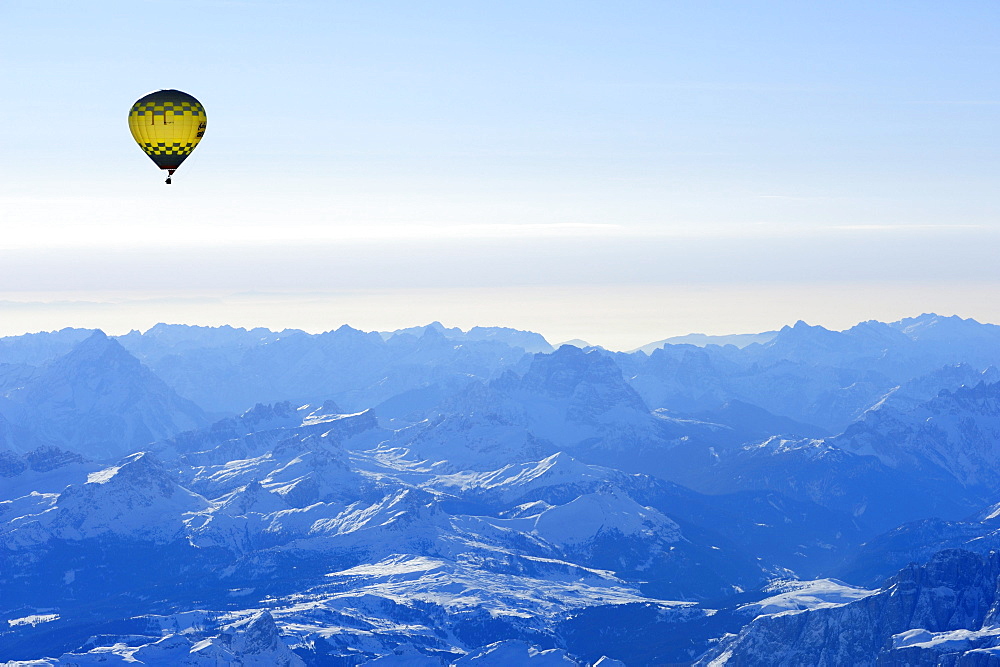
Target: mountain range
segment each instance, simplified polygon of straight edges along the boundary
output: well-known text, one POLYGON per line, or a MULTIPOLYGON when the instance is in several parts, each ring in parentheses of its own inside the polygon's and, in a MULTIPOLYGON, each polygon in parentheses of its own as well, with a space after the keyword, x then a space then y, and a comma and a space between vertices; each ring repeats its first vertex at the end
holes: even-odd
POLYGON ((12 665, 163 664, 328 665, 989 664, 997 636, 994 606, 1000 575, 992 551, 1000 538, 1000 326, 924 314, 892 323, 865 322, 841 332, 799 322, 775 332, 737 338, 662 341, 629 353, 566 345, 555 348, 537 334, 498 327, 464 331, 437 323, 391 332, 363 332, 346 326, 323 333, 163 325, 117 337, 79 328, 0 339, 0 614, 0 656, 12 665))

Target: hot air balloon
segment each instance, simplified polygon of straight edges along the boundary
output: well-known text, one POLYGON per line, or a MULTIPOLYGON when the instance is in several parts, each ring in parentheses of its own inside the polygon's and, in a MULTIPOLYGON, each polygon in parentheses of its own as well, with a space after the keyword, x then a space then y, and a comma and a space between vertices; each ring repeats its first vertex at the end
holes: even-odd
POLYGON ((158 167, 167 171, 166 184, 171 184, 171 176, 180 165, 191 153, 203 137, 207 124, 207 115, 201 103, 191 95, 177 90, 160 90, 146 95, 135 102, 130 111, 128 121, 133 138, 158 167))

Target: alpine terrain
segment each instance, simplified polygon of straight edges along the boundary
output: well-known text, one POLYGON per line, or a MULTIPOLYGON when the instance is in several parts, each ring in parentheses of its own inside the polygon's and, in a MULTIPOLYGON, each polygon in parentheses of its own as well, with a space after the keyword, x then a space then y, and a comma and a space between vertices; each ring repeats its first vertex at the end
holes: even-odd
POLYGON ((778 331, 720 337, 693 335, 663 340, 627 353, 574 345, 553 346, 538 334, 499 327, 449 328, 437 323, 390 332, 364 332, 346 326, 324 333, 165 325, 112 338, 97 330, 74 329, 0 338, 0 660, 11 666, 110 665, 646 666, 653 665, 1000 665, 1000 326, 929 314, 890 323, 871 321, 837 332, 799 322, 778 331))

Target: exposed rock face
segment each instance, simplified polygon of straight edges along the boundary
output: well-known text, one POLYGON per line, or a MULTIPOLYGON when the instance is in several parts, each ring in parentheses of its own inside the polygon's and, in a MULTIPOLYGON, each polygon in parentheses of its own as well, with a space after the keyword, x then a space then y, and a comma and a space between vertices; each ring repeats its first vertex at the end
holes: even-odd
POLYGON ((666 346, 648 356, 566 346, 552 352, 535 336, 500 329, 450 330, 438 324, 383 335, 344 328, 324 334, 162 326, 115 341, 96 331, 0 345, 0 657, 33 664, 149 664, 600 665, 719 664, 978 665, 1000 660, 1000 563, 990 550, 1000 547, 1000 388, 993 363, 1000 363, 1000 329, 954 319, 925 317, 893 325, 868 322, 841 333, 799 323, 747 348, 666 346), (198 427, 179 392, 216 412, 214 425, 198 427))
POLYGON ((25 457, 28 467, 32 470, 39 472, 47 472, 74 463, 79 463, 83 462, 84 458, 78 454, 61 450, 59 448, 48 446, 43 446, 27 453, 25 457))
POLYGON ((994 492, 1000 489, 1000 472, 994 464, 1000 454, 1000 384, 980 383, 971 387, 962 387, 954 391, 941 391, 939 396, 908 410, 898 410, 885 406, 868 411, 863 418, 848 428, 842 436, 832 439, 834 445, 859 453, 876 456, 886 465, 899 469, 940 471, 953 477, 965 487, 984 488, 994 492))
POLYGON ((961 550, 941 551, 925 565, 909 565, 888 581, 878 593, 851 603, 806 611, 760 616, 744 628, 742 632, 700 660, 698 664, 810 665, 942 664, 937 661, 947 655, 948 664, 976 664, 975 660, 990 659, 981 649, 973 655, 964 656, 974 649, 989 648, 1000 641, 1000 628, 996 628, 1000 554, 984 556, 961 550), (956 644, 955 638, 963 638, 965 645, 956 644))
POLYGON ((521 362, 527 351, 550 351, 550 346, 537 334, 490 328, 462 332, 433 325, 387 334, 360 331, 345 325, 336 330, 313 335, 291 329, 279 333, 256 329, 252 330, 159 325, 143 334, 134 333, 121 338, 123 344, 181 395, 196 402, 207 411, 223 414, 240 412, 257 403, 269 403, 289 399, 297 404, 313 403, 333 396, 346 410, 356 412, 396 398, 394 408, 427 395, 456 390, 473 378, 488 379, 521 362), (409 398, 398 398, 411 391, 409 398))
POLYGON ((114 340, 96 330, 66 354, 51 361, 21 386, 9 392, 0 407, 8 422, 17 427, 11 437, 16 439, 14 448, 22 450, 40 445, 55 446, 95 459, 113 459, 140 450, 152 442, 207 423, 204 413, 197 405, 182 398, 114 340))
POLYGON ((79 485, 70 485, 58 496, 38 494, 22 499, 23 504, 32 501, 35 506, 34 512, 0 527, 0 542, 10 551, 33 549, 38 551, 54 540, 79 540, 109 534, 147 539, 159 543, 169 542, 180 534, 184 526, 184 513, 204 509, 208 501, 178 486, 176 478, 150 453, 137 453, 122 460, 118 465, 90 474, 87 482, 79 485))
POLYGON ((510 370, 493 381, 470 385, 467 390, 437 406, 438 419, 425 425, 417 437, 410 436, 407 445, 420 455, 432 460, 446 459, 465 468, 483 470, 542 458, 560 451, 566 451, 583 460, 603 464, 613 463, 630 470, 648 470, 643 466, 662 464, 662 453, 672 447, 687 430, 705 426, 697 421, 680 425, 675 421, 652 413, 635 390, 624 379, 621 369, 608 353, 597 350, 584 351, 565 344, 552 354, 536 354, 522 377, 510 370))
POLYGON ((566 654, 564 650, 558 649, 540 650, 535 646, 531 646, 527 642, 516 640, 506 640, 492 644, 465 656, 455 662, 456 667, 484 667, 506 665, 529 665, 533 667, 577 667, 579 663, 566 654))
POLYGON ((52 446, 42 446, 23 454, 0 450, 0 478, 5 478, 15 477, 29 470, 42 473, 48 472, 71 464, 84 462, 84 457, 72 452, 68 452, 52 446))

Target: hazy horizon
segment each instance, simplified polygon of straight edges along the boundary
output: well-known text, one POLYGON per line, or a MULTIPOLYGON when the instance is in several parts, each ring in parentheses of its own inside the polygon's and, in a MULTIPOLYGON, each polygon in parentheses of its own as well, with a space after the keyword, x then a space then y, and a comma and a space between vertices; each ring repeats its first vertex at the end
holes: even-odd
MULTIPOLYGON (((146 331, 157 323, 203 326, 264 327, 276 332, 293 328, 316 334, 346 325, 365 331, 391 331, 438 322, 449 328, 506 327, 539 333, 552 344, 577 339, 615 351, 630 351, 659 340, 691 334, 720 335, 755 334, 793 325, 799 320, 840 332, 868 319, 891 322, 928 313, 974 319, 982 323, 1000 323, 1000 307, 993 317, 984 317, 974 294, 970 294, 964 310, 911 307, 901 300, 910 286, 885 291, 878 300, 884 314, 858 318, 829 316, 827 306, 834 300, 856 298, 863 286, 847 292, 840 286, 827 290, 804 286, 794 298, 765 312, 751 313, 749 304, 764 296, 712 286, 698 286, 672 298, 671 290, 634 289, 630 292, 596 288, 581 294, 578 288, 548 289, 439 290, 432 292, 386 294, 361 291, 349 294, 205 294, 188 296, 101 294, 91 301, 72 300, 72 294, 46 302, 17 301, 0 293, 0 306, 6 314, 0 325, 0 336, 14 336, 69 327, 100 329, 109 335, 122 335, 133 330, 146 331), (742 319, 750 328, 729 327, 728 314, 742 308, 742 319), (434 305, 440 305, 442 313, 451 310, 451 317, 434 316, 434 305), (472 295, 479 299, 477 309, 464 304, 472 295), (651 309, 643 305, 655 302, 670 307, 651 309), (462 304, 463 315, 455 315, 455 303, 462 304), (585 306, 597 303, 604 305, 597 310, 585 306)), ((951 303, 949 288, 944 286, 937 298, 921 299, 921 303, 951 303)), ((997 289, 1000 285, 986 285, 984 290, 997 289)))
POLYGON ((1000 156, 999 5, 976 1, 943 10, 933 3, 807 5, 773 1, 750 6, 695 3, 515 3, 486 7, 454 3, 201 2, 184 4, 194 17, 166 51, 150 47, 150 27, 162 22, 165 3, 13 1, 0 4, 0 80, 12 101, 0 110, 6 127, 0 171, 0 325, 6 333, 83 324, 118 330, 165 319, 196 324, 230 322, 327 329, 345 322, 364 328, 392 328, 440 319, 457 325, 502 324, 624 349, 671 335, 766 330, 800 319, 834 327, 935 311, 1000 322, 996 305, 1000 156), (169 185, 130 137, 125 117, 134 100, 156 88, 177 88, 198 97, 209 114, 206 136, 169 185))

